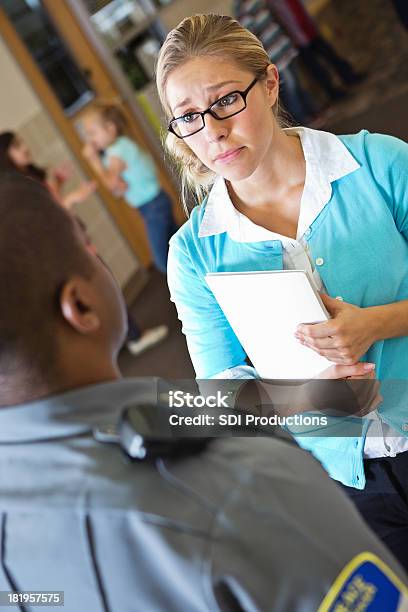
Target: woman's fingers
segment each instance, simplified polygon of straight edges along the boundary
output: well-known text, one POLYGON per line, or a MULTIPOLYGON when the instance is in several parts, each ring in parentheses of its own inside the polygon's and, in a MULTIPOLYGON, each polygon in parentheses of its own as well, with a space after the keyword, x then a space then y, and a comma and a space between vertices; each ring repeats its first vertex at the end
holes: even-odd
POLYGON ((366 377, 369 373, 374 371, 376 364, 363 362, 358 362, 358 363, 351 365, 336 364, 326 369, 314 378, 323 379, 336 379, 347 378, 355 376, 359 376, 366 377))
POLYGON ((313 349, 313 350, 326 349, 333 349, 337 350, 337 342, 334 337, 328 336, 321 338, 312 338, 301 335, 296 333, 295 336, 299 341, 303 345, 313 349))
POLYGON ((374 370, 370 372, 362 375, 357 375, 349 376, 348 379, 356 380, 363 379, 365 380, 370 379, 376 379, 375 370, 374 370))
POLYGON ((336 364, 340 364, 349 366, 355 364, 358 360, 360 356, 359 354, 348 349, 344 348, 317 348, 306 343, 301 342, 303 344, 312 350, 320 355, 326 357, 330 361, 336 364))
POLYGON ((321 349, 317 351, 319 355, 326 357, 327 359, 335 364, 350 366, 354 364, 356 360, 349 356, 336 349, 329 349, 323 350, 321 349))
MULTIPOLYGON (((362 417, 375 410, 381 403, 384 400, 380 393, 380 382, 375 379, 375 375, 374 364, 359 362, 350 366, 344 365, 334 365, 326 369, 316 378, 330 380, 343 379, 348 386, 353 395, 354 399, 351 405, 352 411, 347 414, 362 417)), ((338 399, 338 395, 343 389, 334 387, 330 390, 333 395, 333 401, 338 399)), ((342 406, 346 414, 348 409, 346 405, 342 406)))

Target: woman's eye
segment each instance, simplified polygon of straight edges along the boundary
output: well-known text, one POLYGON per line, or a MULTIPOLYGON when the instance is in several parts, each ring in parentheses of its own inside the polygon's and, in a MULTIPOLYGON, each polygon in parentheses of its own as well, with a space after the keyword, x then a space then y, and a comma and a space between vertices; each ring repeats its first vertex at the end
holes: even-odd
POLYGON ((186 114, 181 117, 181 121, 184 123, 192 123, 198 116, 198 114, 196 113, 189 113, 187 114, 186 114))
POLYGON ((217 103, 217 105, 221 107, 225 107, 233 104, 236 102, 238 95, 234 93, 235 94, 230 94, 220 99, 217 103))

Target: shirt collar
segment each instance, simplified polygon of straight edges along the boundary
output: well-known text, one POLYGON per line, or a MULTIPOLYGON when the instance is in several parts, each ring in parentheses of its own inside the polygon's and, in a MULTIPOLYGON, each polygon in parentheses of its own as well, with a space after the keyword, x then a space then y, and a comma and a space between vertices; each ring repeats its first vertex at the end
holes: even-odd
POLYGON ((126 405, 143 402, 156 404, 158 397, 158 378, 123 379, 85 387, 29 403, 6 407, 0 407, 0 444, 23 443, 82 435, 87 433, 91 433, 94 427, 116 423, 118 416, 126 405))
MULTIPOLYGON (((360 165, 337 136, 327 132, 301 127, 284 129, 287 134, 299 134, 306 162, 306 177, 298 227, 298 237, 302 236, 305 231, 330 199, 332 191, 331 183, 357 170, 360 165)), ((217 177, 206 202, 204 214, 199 229, 199 238, 219 234, 226 232, 235 240, 242 241, 246 234, 250 234, 251 241, 279 238, 279 235, 254 224, 234 207, 229 196, 225 180, 221 177, 217 177)))

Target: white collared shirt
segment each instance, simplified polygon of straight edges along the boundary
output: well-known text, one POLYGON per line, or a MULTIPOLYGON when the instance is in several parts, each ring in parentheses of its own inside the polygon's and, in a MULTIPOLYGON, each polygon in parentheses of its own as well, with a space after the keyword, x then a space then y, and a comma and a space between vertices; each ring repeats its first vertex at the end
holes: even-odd
MULTIPOLYGON (((305 270, 319 291, 326 289, 311 257, 306 237, 310 226, 330 199, 332 192, 331 183, 358 169, 360 166, 341 141, 334 134, 302 127, 295 127, 284 130, 288 134, 297 134, 301 142, 306 163, 305 183, 301 200, 296 239, 281 235, 256 224, 235 208, 230 198, 225 181, 222 177, 218 177, 209 195, 199 232, 199 237, 209 236, 226 232, 235 242, 253 242, 271 240, 281 240, 283 251, 283 268, 305 270)), ((365 442, 364 453, 365 458, 393 456, 408 449, 408 438, 402 437, 379 418, 378 412, 374 410, 365 442)), ((219 373, 215 378, 246 378, 255 371, 248 366, 239 366, 219 373)))

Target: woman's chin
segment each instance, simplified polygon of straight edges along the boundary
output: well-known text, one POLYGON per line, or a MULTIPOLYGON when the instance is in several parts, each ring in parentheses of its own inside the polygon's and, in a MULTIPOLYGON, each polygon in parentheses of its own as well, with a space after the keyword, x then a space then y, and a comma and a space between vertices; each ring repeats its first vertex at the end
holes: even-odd
POLYGON ((245 166, 224 168, 222 172, 217 172, 222 175, 224 179, 230 182, 238 182, 249 178, 254 172, 254 168, 249 168, 246 164, 245 166))

